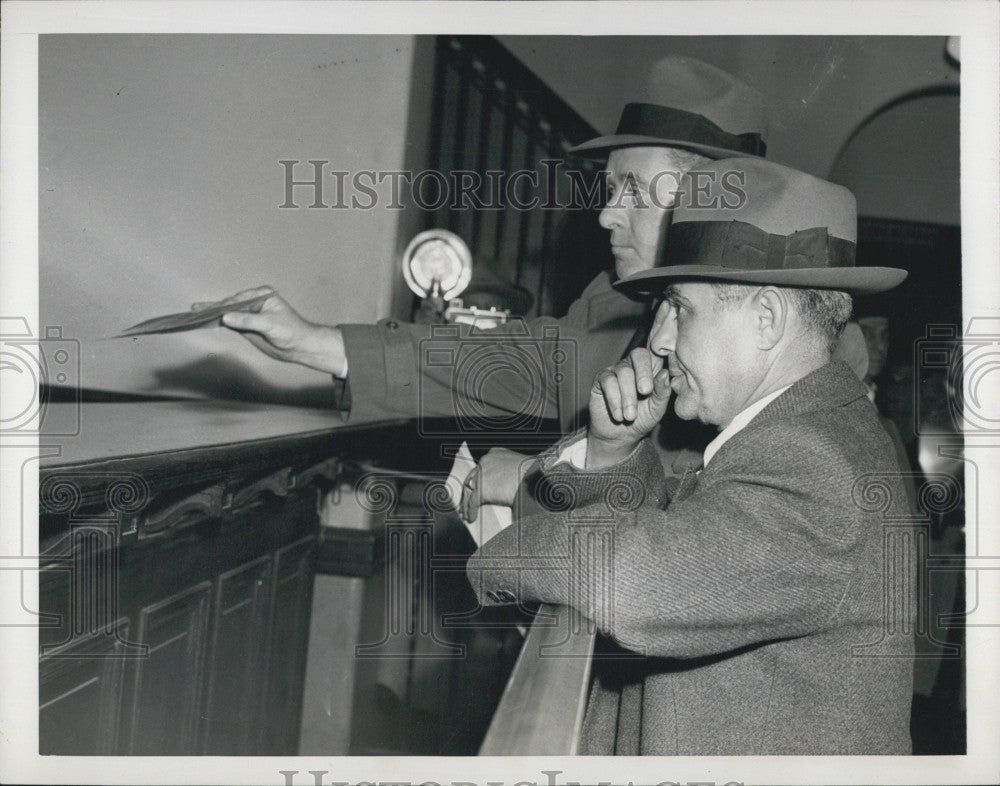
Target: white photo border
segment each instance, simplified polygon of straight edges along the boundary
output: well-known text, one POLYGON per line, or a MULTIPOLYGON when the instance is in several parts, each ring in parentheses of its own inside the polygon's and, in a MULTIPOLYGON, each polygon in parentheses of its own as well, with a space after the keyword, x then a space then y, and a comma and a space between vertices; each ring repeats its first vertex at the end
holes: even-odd
MULTIPOLYGON (((538 35, 810 35, 945 35, 961 37, 961 114, 963 314, 1000 318, 1000 234, 997 217, 1000 194, 1000 6, 992 2, 691 2, 553 2, 549 3, 463 2, 5 2, 2 11, 2 158, 0 162, 0 314, 26 315, 34 331, 38 329, 38 35, 65 33, 430 34, 467 33, 538 35)), ((0 626, 0 652, 4 652, 0 690, 0 781, 11 783, 286 783, 281 771, 297 770, 295 784, 312 784, 311 771, 326 771, 321 783, 597 783, 728 782, 781 784, 880 783, 990 783, 1000 770, 997 700, 1000 696, 1000 630, 988 627, 967 629, 968 755, 956 757, 779 757, 668 758, 542 757, 537 758, 331 757, 38 757, 37 631, 0 626)), ((19 472, 3 472, 0 556, 37 546, 37 512, 21 498, 19 472), (23 544, 17 542, 22 524, 29 536, 23 544)), ((996 456, 988 467, 981 467, 980 553, 1000 554, 998 489, 996 456)), ((996 596, 979 599, 985 618, 1000 619, 996 596)), ((2 582, 4 605, 18 601, 7 574, 2 582)), ((37 601, 37 587, 23 586, 27 602, 37 601)), ((5 443, 4 469, 16 460, 5 443)))

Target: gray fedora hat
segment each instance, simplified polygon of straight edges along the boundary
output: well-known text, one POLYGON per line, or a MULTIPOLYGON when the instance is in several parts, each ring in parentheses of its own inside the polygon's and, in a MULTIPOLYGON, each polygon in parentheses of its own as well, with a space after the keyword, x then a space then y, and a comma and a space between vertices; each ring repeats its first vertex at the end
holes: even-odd
POLYGON ((766 148, 763 138, 765 126, 762 98, 756 90, 721 69, 694 58, 671 55, 657 61, 647 81, 646 94, 652 101, 630 103, 625 106, 615 133, 590 140, 570 149, 570 153, 602 158, 616 148, 639 146, 667 146, 691 150, 711 158, 752 155, 765 156, 766 148))
POLYGON ((856 267, 856 199, 848 189, 797 170, 757 158, 734 158, 714 161, 682 176, 664 256, 669 265, 642 271, 614 284, 623 292, 636 295, 658 295, 670 281, 681 279, 708 279, 741 283, 842 290, 856 295, 886 291, 904 281, 907 271, 893 267, 856 267))

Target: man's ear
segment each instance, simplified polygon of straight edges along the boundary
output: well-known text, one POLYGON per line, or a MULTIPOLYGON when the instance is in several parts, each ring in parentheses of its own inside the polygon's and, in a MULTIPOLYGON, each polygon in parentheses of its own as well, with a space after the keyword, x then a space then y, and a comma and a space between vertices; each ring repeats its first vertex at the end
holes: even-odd
POLYGON ((773 287, 763 287, 756 295, 754 301, 754 326, 758 349, 766 351, 772 349, 781 339, 786 329, 789 312, 789 305, 783 294, 773 287))

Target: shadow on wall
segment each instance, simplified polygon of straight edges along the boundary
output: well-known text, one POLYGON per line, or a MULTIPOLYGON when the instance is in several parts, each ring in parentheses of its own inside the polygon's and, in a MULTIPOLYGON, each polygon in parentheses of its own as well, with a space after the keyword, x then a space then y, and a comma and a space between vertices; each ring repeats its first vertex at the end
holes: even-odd
POLYGON ((337 400, 333 384, 286 388, 273 385, 242 362, 226 357, 210 357, 179 366, 153 369, 153 374, 155 381, 150 390, 168 390, 216 399, 315 408, 334 409, 337 400))

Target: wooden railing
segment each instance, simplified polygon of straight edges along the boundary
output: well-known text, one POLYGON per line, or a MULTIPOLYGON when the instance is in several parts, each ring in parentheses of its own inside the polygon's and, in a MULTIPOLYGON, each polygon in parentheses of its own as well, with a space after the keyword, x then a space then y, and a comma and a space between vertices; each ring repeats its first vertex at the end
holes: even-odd
POLYGON ((591 661, 596 631, 593 624, 568 607, 541 605, 529 632, 479 752, 483 756, 508 755, 576 755, 578 746, 590 684, 591 661))

